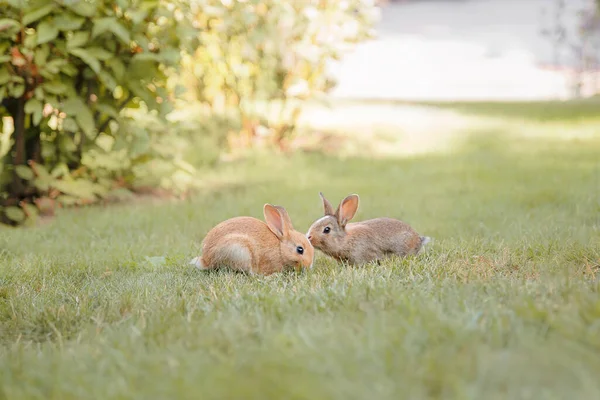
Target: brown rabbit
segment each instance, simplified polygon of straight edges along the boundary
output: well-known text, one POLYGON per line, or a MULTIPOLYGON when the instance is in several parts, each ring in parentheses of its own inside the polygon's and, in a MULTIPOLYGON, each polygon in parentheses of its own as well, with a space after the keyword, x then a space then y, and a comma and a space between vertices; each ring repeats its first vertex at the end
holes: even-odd
POLYGON ((422 247, 430 241, 429 237, 421 236, 406 223, 392 218, 379 218, 353 223, 348 223, 354 216, 357 211, 359 203, 359 196, 355 194, 350 195, 343 199, 335 212, 330 202, 320 193, 324 208, 324 216, 313 223, 308 232, 307 236, 312 245, 317 249, 339 261, 355 264, 363 264, 373 261, 378 261, 393 255, 402 256, 418 254, 422 247))
POLYGON ((229 267, 235 270, 267 275, 289 268, 311 268, 314 256, 314 248, 303 233, 294 230, 287 211, 283 207, 265 204, 263 210, 266 223, 252 217, 235 217, 222 222, 209 231, 202 243, 202 255, 191 260, 190 264, 194 265, 200 269, 214 269, 224 266, 229 267))

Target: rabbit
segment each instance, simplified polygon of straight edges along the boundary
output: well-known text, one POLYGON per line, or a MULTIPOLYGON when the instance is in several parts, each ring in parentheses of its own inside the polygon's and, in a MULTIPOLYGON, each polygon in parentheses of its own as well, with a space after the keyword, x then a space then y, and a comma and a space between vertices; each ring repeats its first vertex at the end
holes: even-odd
POLYGON ((406 223, 392 218, 379 218, 353 223, 348 223, 356 214, 359 204, 359 198, 358 194, 352 194, 343 199, 335 211, 329 201, 320 193, 324 209, 324 216, 313 223, 309 229, 307 236, 312 245, 317 249, 339 261, 355 265, 365 264, 374 261, 380 262, 384 258, 395 255, 403 257, 407 255, 417 255, 424 246, 431 241, 431 237, 421 236, 406 223))
POLYGON ((190 260, 191 264, 202 270, 216 269, 223 266, 239 271, 243 271, 248 273, 268 275, 289 268, 308 269, 312 268, 314 256, 314 248, 303 233, 294 230, 289 216, 285 208, 266 203, 263 208, 264 218, 266 223, 256 218, 244 216, 232 218, 222 222, 209 231, 202 243, 202 255, 190 260))

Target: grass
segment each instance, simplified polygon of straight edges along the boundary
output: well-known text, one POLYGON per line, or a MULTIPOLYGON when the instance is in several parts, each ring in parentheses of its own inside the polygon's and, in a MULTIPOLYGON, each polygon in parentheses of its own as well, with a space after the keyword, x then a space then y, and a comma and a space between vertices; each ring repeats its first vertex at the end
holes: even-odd
POLYGON ((148 202, 68 211, 36 228, 0 230, 0 399, 177 398, 396 399, 400 398, 515 399, 600 399, 600 195, 600 136, 572 134, 588 126, 580 120, 559 122, 570 128, 570 136, 542 135, 554 122, 528 126, 540 135, 521 135, 515 123, 462 131, 451 150, 398 156, 367 154, 345 158, 315 153, 285 157, 265 154, 225 164, 205 176, 206 186, 198 195, 184 202, 148 202), (263 202, 285 205, 297 229, 304 231, 321 213, 319 189, 336 202, 351 191, 362 195, 357 220, 385 215, 409 221, 421 234, 435 237, 435 242, 423 256, 357 268, 339 265, 319 254, 313 271, 260 277, 224 272, 201 273, 185 263, 196 253, 203 235, 220 220, 239 215, 261 216, 263 202))
MULTIPOLYGON (((563 101, 520 101, 516 102, 498 101, 477 102, 473 101, 443 101, 433 102, 421 101, 415 102, 384 100, 374 100, 370 104, 391 104, 407 106, 413 106, 418 105, 458 111, 472 115, 480 115, 504 118, 514 118, 536 122, 579 121, 600 120, 600 97, 595 97, 577 100, 563 101)), ((354 103, 354 101, 346 101, 345 103, 354 103)))

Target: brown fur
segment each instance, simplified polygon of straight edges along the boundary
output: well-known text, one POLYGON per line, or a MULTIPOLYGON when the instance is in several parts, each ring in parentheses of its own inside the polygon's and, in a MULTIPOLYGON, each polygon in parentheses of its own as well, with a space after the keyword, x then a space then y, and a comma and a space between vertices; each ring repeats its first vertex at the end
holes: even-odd
POLYGON ((289 268, 311 268, 314 256, 314 248, 304 234, 294 230, 289 216, 283 207, 264 204, 264 214, 266 223, 252 217, 236 217, 222 222, 209 231, 202 244, 202 255, 198 267, 202 269, 214 269, 224 266, 235 270, 268 275, 289 268), (297 252, 297 246, 301 246, 305 249, 302 255, 297 252))
POLYGON ((378 261, 394 255, 401 257, 418 254, 423 246, 429 239, 421 236, 406 223, 392 218, 379 218, 353 223, 348 223, 354 216, 358 208, 359 198, 356 194, 347 196, 340 204, 335 211, 327 199, 320 193, 323 202, 324 216, 313 223, 308 232, 308 237, 313 246, 336 260, 360 265, 373 261, 378 261), (331 230, 328 234, 324 233, 326 226, 331 230))

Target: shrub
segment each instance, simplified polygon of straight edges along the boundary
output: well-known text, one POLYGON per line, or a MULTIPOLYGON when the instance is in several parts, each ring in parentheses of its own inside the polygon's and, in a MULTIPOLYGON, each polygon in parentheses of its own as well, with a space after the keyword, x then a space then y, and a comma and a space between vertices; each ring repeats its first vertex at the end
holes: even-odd
POLYGON ((238 115, 242 136, 249 144, 261 125, 267 126, 275 142, 280 145, 293 131, 303 103, 324 94, 335 85, 328 69, 331 62, 338 59, 356 43, 373 36, 372 26, 377 16, 374 0, 298 0, 292 1, 270 0, 229 1, 221 0, 206 0, 204 11, 196 17, 195 24, 201 29, 200 38, 202 44, 193 55, 184 58, 185 80, 189 89, 190 99, 209 105, 215 113, 231 109, 238 115))
POLYGON ((156 158, 172 158, 173 154, 152 146, 160 132, 141 128, 135 113, 122 113, 123 109, 147 111, 153 120, 163 116, 171 110, 173 89, 169 84, 169 69, 178 65, 182 49, 192 45, 196 36, 189 22, 189 7, 185 1, 95 0, 88 1, 64 0, 49 2, 45 0, 7 0, 0 2, 3 13, 0 22, 0 98, 3 110, 3 120, 0 180, 4 220, 19 222, 36 210, 27 203, 40 196, 64 204, 85 204, 105 196, 121 182, 135 179, 136 169, 156 158))
POLYGON ((375 6, 371 0, 300 0, 292 2, 273 0, 53 0, 0 0, 0 117, 0 220, 13 224, 34 219, 39 210, 52 209, 57 205, 80 205, 127 194, 128 190, 160 186, 172 192, 187 190, 195 171, 184 159, 192 153, 196 165, 211 165, 227 134, 247 137, 250 144, 262 124, 280 146, 293 130, 302 103, 326 92, 334 83, 327 73, 328 64, 352 44, 369 36, 375 6), (192 103, 194 118, 180 118, 192 103), (181 82, 191 90, 186 98, 181 82))

